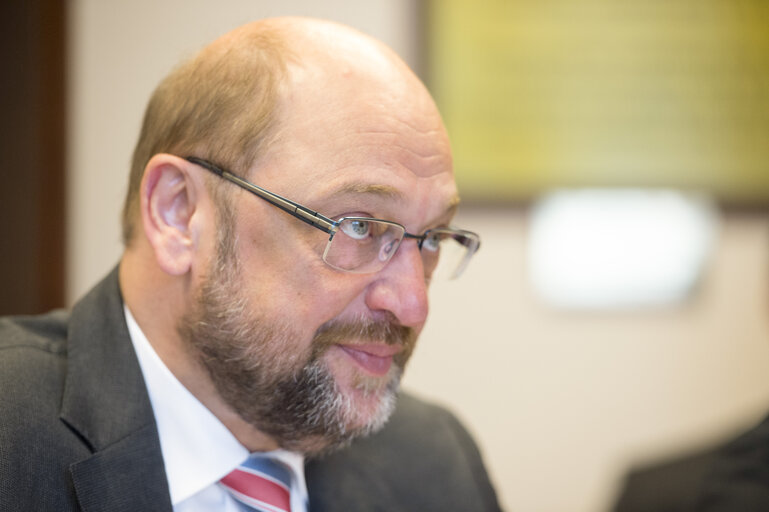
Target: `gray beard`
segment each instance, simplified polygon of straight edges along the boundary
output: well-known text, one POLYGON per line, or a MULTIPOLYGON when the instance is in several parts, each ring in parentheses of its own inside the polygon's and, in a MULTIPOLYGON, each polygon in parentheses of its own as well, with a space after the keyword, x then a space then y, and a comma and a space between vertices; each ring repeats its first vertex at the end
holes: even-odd
POLYGON ((400 379, 415 342, 413 330, 390 321, 375 321, 363 319, 349 324, 330 322, 321 327, 314 337, 309 356, 301 361, 302 354, 290 353, 296 338, 290 327, 249 315, 248 301, 239 295, 237 264, 220 261, 212 275, 205 280, 191 309, 179 320, 178 332, 207 371, 222 400, 244 420, 273 439, 281 448, 310 456, 322 454, 345 446, 355 438, 367 435, 382 428, 394 410, 400 379), (321 357, 330 346, 353 336, 357 338, 403 345, 405 350, 396 356, 387 379, 359 379, 354 388, 365 397, 379 395, 377 407, 362 423, 355 399, 341 390, 321 357))

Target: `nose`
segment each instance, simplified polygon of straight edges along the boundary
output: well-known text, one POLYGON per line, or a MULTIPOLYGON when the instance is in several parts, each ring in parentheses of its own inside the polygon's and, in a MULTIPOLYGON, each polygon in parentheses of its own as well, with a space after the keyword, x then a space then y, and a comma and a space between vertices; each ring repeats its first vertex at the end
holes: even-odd
POLYGON ((374 281, 369 284, 366 293, 366 306, 373 311, 381 311, 391 313, 401 325, 418 329, 422 327, 427 318, 428 310, 427 284, 425 279, 422 259, 415 240, 403 240, 403 242, 385 268, 378 272, 374 281))

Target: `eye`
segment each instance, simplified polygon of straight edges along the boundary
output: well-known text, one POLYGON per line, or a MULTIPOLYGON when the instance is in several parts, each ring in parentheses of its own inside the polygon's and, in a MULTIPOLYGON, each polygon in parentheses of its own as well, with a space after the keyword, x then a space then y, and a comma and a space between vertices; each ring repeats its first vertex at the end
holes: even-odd
POLYGON ((340 229, 347 235, 352 238, 358 240, 363 240, 371 235, 371 223, 363 220, 351 220, 343 222, 340 226, 340 229))
POLYGON ((422 244, 422 250, 427 250, 433 252, 437 252, 440 248, 440 244, 441 238, 439 233, 429 233, 423 241, 422 244))

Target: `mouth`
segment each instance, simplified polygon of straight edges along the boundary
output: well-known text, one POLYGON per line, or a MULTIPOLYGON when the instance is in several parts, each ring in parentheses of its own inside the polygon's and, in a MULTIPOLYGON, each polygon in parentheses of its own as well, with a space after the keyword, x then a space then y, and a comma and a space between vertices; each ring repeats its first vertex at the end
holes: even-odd
POLYGON ((377 344, 367 344, 363 345, 338 345, 355 363, 369 373, 376 376, 384 376, 389 372, 393 362, 393 357, 402 350, 401 346, 377 344))

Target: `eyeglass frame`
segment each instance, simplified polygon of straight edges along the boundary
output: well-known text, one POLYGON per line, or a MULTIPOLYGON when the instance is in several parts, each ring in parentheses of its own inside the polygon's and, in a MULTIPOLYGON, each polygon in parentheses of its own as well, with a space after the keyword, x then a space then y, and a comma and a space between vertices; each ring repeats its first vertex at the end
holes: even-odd
MULTIPOLYGON (((403 231, 403 236, 397 247, 378 270, 363 272, 337 267, 326 261, 324 257, 320 258, 329 266, 340 271, 350 273, 376 273, 389 263, 404 239, 413 239, 417 241, 417 246, 421 252, 423 243, 432 231, 448 231, 472 238, 477 242, 467 257, 467 261, 480 248, 480 237, 472 231, 450 228, 429 229, 420 235, 409 233, 402 224, 392 221, 370 217, 345 217, 336 221, 299 203, 267 190, 237 175, 202 158, 187 155, 184 160, 201 167, 251 193, 300 220, 330 235, 328 240, 330 244, 339 230, 340 223, 346 219, 382 222, 400 227, 403 231)), ((462 271, 467 263, 461 266, 462 271)))

